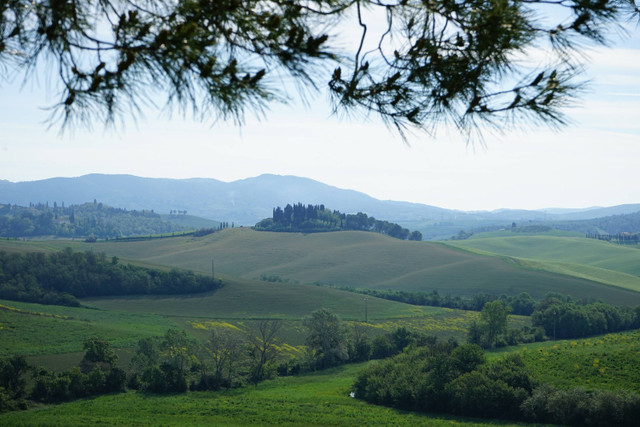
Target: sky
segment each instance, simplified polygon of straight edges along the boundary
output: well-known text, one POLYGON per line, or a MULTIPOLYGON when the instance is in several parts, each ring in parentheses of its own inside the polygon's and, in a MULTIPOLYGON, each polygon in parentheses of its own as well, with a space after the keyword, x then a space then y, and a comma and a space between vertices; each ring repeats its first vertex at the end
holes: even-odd
POLYGON ((0 83, 0 178, 14 182, 83 175, 88 173, 129 174, 147 177, 182 178, 200 177, 231 181, 267 173, 307 177, 333 186, 360 191, 379 199, 406 201, 462 210, 573 208, 640 203, 640 29, 636 29, 631 36, 617 40, 613 47, 591 49, 586 75, 592 82, 576 107, 566 111, 572 123, 558 132, 544 128, 486 136, 483 144, 469 144, 454 132, 441 131, 434 137, 423 134, 411 135, 407 144, 395 133, 375 120, 346 119, 332 116, 325 94, 311 96, 309 105, 273 105, 264 118, 258 119, 249 114, 242 128, 230 123, 202 122, 153 110, 147 111, 145 119, 116 130, 104 130, 98 123, 91 132, 80 129, 60 135, 57 128, 47 129, 45 107, 57 101, 42 78, 20 89, 20 82, 0 83))

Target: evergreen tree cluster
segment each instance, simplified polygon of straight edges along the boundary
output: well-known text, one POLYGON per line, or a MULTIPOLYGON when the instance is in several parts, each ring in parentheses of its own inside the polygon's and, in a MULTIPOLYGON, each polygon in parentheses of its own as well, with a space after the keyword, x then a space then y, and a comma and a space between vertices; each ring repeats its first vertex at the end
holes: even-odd
POLYGON ((164 220, 152 210, 129 210, 110 207, 95 201, 79 205, 73 205, 65 207, 63 202, 60 207, 55 201, 53 207, 46 203, 32 204, 28 207, 8 204, 0 206, 0 237, 7 237, 11 238, 47 236, 66 237, 86 237, 91 236, 102 239, 106 239, 137 235, 167 233, 185 230, 185 227, 164 220))
POLYGON ((636 233, 634 234, 626 232, 620 232, 613 235, 609 234, 591 233, 586 233, 586 237, 593 239, 601 240, 614 243, 628 245, 637 245, 640 240, 640 233, 636 233))
POLYGON ((264 219, 255 225, 254 229, 261 231, 292 232, 300 232, 307 233, 352 230, 363 231, 370 231, 379 233, 403 240, 422 240, 422 234, 418 231, 411 231, 395 223, 378 220, 361 212, 354 214, 345 214, 336 210, 330 211, 323 205, 305 205, 299 202, 293 205, 287 204, 284 209, 279 206, 273 209, 272 217, 264 219))
POLYGON ((221 282, 210 277, 197 275, 190 271, 174 269, 168 272, 119 263, 118 257, 107 258, 104 253, 82 252, 73 252, 69 247, 64 250, 48 254, 40 253, 7 253, 0 250, 0 298, 22 301, 73 306, 80 305, 76 298, 92 296, 127 295, 134 294, 181 294, 202 292, 216 289, 221 286, 221 282))

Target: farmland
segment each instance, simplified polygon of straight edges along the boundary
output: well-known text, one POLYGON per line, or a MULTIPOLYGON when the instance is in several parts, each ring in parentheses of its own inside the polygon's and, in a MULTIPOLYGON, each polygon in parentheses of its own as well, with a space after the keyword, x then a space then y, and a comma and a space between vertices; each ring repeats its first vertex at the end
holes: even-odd
POLYGON ((177 327, 174 322, 161 315, 141 313, 131 313, 49 305, 43 305, 0 300, 0 335, 3 344, 0 350, 0 357, 6 357, 16 353, 30 356, 68 353, 81 351, 83 340, 94 335, 100 335, 117 347, 132 347, 140 338, 161 335, 168 329, 177 327))
POLYGON ((604 241, 571 236, 536 235, 522 236, 505 231, 482 234, 463 241, 447 242, 452 246, 466 249, 477 253, 502 257, 512 257, 518 259, 520 263, 534 269, 577 277, 635 291, 640 291, 640 250, 632 246, 623 246, 604 241))
MULTIPOLYGON (((344 286, 428 292, 435 290, 443 294, 472 295, 478 292, 515 295, 525 291, 535 298, 540 298, 549 292, 558 292, 583 298, 600 299, 615 304, 633 305, 640 304, 640 294, 633 284, 639 280, 626 271, 598 270, 611 277, 604 282, 594 275, 579 275, 558 267, 550 261, 522 259, 498 254, 481 255, 447 245, 427 242, 407 242, 368 232, 343 232, 308 234, 258 232, 248 229, 230 229, 200 238, 185 237, 133 242, 101 242, 92 244, 76 241, 49 241, 32 243, 39 250, 60 249, 70 245, 74 250, 95 250, 151 266, 167 266, 184 268, 210 274, 213 260, 216 274, 245 279, 258 279, 263 275, 271 275, 292 283, 318 283, 344 286), (616 279, 623 275, 631 285, 621 285, 616 279)), ((8 250, 24 250, 28 244, 3 241, 0 245, 8 250)), ((627 265, 638 259, 632 253, 627 259, 627 265)))
MULTIPOLYGON (((349 334, 356 330, 373 339, 400 329, 465 342, 470 324, 480 318, 477 312, 405 304, 346 291, 325 285, 429 292, 434 290, 455 295, 473 295, 478 292, 515 294, 525 291, 538 298, 550 291, 632 305, 640 304, 640 293, 636 292, 633 265, 638 250, 608 246, 594 246, 573 237, 548 236, 534 245, 525 240, 532 236, 516 236, 524 241, 502 242, 477 239, 450 244, 402 241, 366 232, 341 232, 318 234, 271 233, 231 228, 202 237, 181 237, 123 242, 103 241, 91 243, 76 240, 0 241, 0 249, 9 252, 56 251, 69 247, 76 251, 92 251, 118 257, 120 262, 167 270, 176 267, 214 275, 223 285, 215 290, 197 294, 171 295, 136 295, 80 298, 81 307, 66 307, 0 300, 0 337, 3 343, 0 358, 22 353, 32 363, 59 371, 78 365, 86 338, 98 335, 115 348, 121 368, 129 370, 136 343, 143 338, 160 337, 169 330, 179 330, 201 343, 208 341, 212 330, 230 329, 251 336, 264 318, 282 321, 277 348, 283 358, 304 357, 307 331, 305 320, 315 309, 326 308, 339 316, 349 334), (574 255, 561 255, 573 249, 574 255)), ((162 424, 251 424, 322 425, 353 424, 436 425, 483 424, 474 420, 423 415, 369 404, 347 396, 362 365, 357 364, 291 377, 277 377, 257 385, 224 391, 192 392, 169 396, 130 391, 0 416, 0 423, 15 425, 87 425, 99 422, 123 425, 142 425, 150 419, 162 424)), ((518 353, 538 381, 552 383, 558 387, 638 391, 639 378, 629 372, 638 362, 637 331, 587 339, 529 344, 493 351, 489 357, 495 359, 508 352, 518 353)), ((531 324, 527 316, 510 316, 511 328, 531 324)))

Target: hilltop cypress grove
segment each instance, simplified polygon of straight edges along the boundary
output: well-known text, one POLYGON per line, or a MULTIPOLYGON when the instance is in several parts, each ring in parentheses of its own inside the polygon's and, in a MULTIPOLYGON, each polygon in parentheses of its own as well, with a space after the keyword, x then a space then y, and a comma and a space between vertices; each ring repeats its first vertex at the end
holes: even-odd
POLYGON ((350 230, 375 232, 403 240, 422 240, 422 234, 418 231, 411 231, 395 223, 378 220, 361 212, 354 214, 345 214, 336 210, 330 211, 323 205, 304 205, 300 202, 293 205, 287 204, 284 209, 279 206, 273 209, 273 217, 264 219, 255 225, 254 229, 260 231, 291 232, 313 233, 350 230))

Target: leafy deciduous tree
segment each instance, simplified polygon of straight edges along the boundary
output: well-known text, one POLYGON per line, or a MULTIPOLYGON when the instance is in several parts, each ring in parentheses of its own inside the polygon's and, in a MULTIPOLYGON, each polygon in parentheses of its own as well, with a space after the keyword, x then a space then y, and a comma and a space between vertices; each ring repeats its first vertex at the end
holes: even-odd
POLYGON ((282 321, 278 319, 263 319, 258 322, 254 334, 250 339, 250 354, 252 357, 252 370, 251 379, 255 382, 261 381, 269 376, 269 368, 278 356, 276 344, 277 340, 277 335, 282 326, 282 321))
POLYGON ((324 368, 333 366, 347 359, 346 337, 346 333, 343 325, 339 317, 327 309, 323 308, 315 311, 307 318, 304 321, 304 325, 309 331, 306 341, 311 350, 315 352, 318 368, 324 368))

